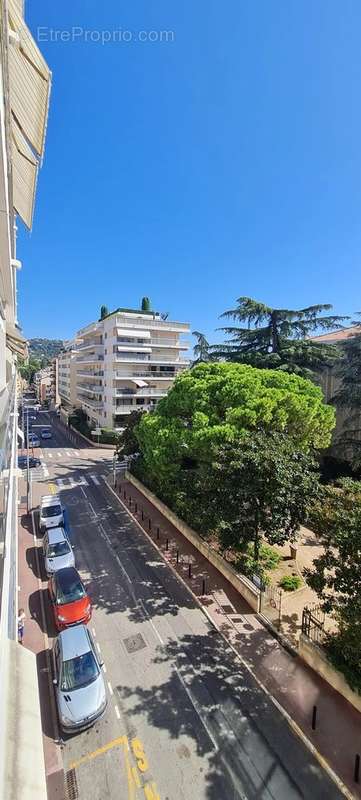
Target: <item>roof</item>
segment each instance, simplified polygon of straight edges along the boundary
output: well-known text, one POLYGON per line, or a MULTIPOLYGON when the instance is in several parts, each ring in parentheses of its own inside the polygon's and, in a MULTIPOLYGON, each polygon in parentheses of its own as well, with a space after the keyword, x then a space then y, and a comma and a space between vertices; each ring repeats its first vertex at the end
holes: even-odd
POLYGON ((67 539, 64 529, 60 527, 55 527, 48 530, 48 538, 49 544, 52 544, 63 541, 67 539))
POLYGON ((64 660, 70 660, 76 656, 80 656, 90 651, 90 646, 86 626, 84 625, 75 625, 77 626, 70 627, 61 632, 58 637, 61 643, 64 660))
POLYGON ((313 341, 333 344, 344 341, 352 337, 357 335, 361 335, 361 324, 359 325, 355 325, 332 332, 330 332, 309 338, 313 341))

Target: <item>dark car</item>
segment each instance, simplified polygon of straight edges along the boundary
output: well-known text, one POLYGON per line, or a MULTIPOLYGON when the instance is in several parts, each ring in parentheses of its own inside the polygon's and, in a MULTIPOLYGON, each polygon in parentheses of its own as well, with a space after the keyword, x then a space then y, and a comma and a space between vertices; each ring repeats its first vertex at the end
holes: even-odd
MULTIPOLYGON (((40 466, 41 462, 39 458, 34 457, 30 456, 29 459, 29 467, 32 468, 36 468, 40 466)), ((21 469, 26 469, 27 467, 27 456, 19 456, 18 459, 18 468, 21 469)))

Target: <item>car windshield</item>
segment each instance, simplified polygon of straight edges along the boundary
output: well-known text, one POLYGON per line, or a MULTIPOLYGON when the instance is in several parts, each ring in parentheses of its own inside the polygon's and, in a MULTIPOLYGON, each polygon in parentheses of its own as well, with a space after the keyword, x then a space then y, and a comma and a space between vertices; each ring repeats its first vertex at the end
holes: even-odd
POLYGON ((86 593, 83 585, 81 581, 78 577, 74 577, 74 579, 69 581, 64 589, 58 584, 57 591, 57 605, 61 605, 77 601, 85 597, 86 593))
POLYGON ((48 429, 43 429, 42 432, 42 434, 49 434, 50 432, 50 430, 48 429))
POLYGON ((70 547, 68 543, 64 540, 62 541, 47 545, 47 557, 49 558, 66 555, 70 552, 70 547))
POLYGON ((94 654, 90 651, 82 655, 63 662, 61 673, 61 691, 71 691, 85 686, 93 682, 99 676, 99 670, 94 654))
POLYGON ((61 506, 59 505, 53 505, 55 506, 44 507, 42 510, 41 514, 43 518, 47 518, 56 516, 61 515, 61 506))

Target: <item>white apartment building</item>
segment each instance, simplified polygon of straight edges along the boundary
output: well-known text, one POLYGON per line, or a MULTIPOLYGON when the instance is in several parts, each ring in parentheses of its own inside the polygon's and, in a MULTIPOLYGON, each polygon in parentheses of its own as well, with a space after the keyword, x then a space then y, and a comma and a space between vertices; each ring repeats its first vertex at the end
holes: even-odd
POLYGON ((136 410, 151 410, 160 398, 164 397, 178 374, 189 366, 189 359, 182 356, 182 351, 187 351, 189 345, 180 338, 191 330, 187 323, 174 322, 157 313, 126 309, 118 309, 101 320, 94 322, 78 331, 77 336, 79 341, 76 362, 76 378, 77 400, 87 415, 92 426, 118 430, 123 428, 127 415, 136 410))
POLYGON ((76 369, 77 349, 78 343, 75 339, 64 343, 64 349, 58 355, 58 392, 61 404, 65 411, 70 411, 79 404, 77 400, 77 391, 76 384, 77 378, 76 369))
POLYGON ((58 378, 58 367, 57 360, 55 357, 49 366, 43 368, 34 374, 34 377, 33 381, 36 394, 40 403, 44 403, 46 401, 53 406, 57 404, 58 398, 57 390, 58 378))
POLYGON ((17 465, 18 421, 17 390, 20 383, 17 379, 17 357, 26 355, 26 343, 18 326, 17 313, 17 271, 22 266, 16 254, 16 215, 30 229, 32 224, 38 168, 44 152, 51 74, 24 20, 24 0, 0 0, 0 490, 0 798, 25 796, 31 800, 47 800, 36 657, 30 650, 17 643, 18 591, 18 476, 17 465))

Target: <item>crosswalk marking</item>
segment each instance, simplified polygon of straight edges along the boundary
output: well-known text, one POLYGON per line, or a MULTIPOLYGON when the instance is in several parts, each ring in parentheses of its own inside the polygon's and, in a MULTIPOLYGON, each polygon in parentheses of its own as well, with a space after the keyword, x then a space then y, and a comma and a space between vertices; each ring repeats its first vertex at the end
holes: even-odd
POLYGON ((60 457, 63 455, 61 454, 63 453, 59 452, 56 454, 60 457))
POLYGON ((48 457, 51 459, 52 458, 52 454, 50 453, 48 453, 48 457))
POLYGON ((74 454, 79 457, 80 456, 79 452, 74 450, 74 454))
POLYGON ((71 456, 72 454, 71 453, 67 451, 66 454, 67 456, 71 456))
POLYGON ((93 482, 97 485, 100 485, 100 481, 99 480, 95 475, 92 474, 89 476, 93 482))

